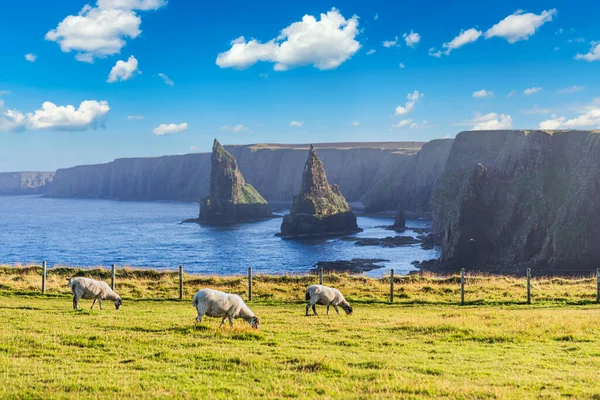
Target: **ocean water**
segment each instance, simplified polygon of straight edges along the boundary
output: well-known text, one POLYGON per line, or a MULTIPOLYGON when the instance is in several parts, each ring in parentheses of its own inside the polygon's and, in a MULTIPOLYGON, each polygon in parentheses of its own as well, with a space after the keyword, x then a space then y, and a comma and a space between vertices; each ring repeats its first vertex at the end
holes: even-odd
MULTIPOLYGON (((187 272, 224 275, 245 273, 250 266, 257 273, 306 273, 319 261, 349 260, 355 258, 386 259, 385 267, 365 273, 370 276, 383 276, 393 267, 397 274, 405 274, 414 269, 412 261, 439 257, 439 249, 425 250, 418 245, 390 248, 357 246, 353 243, 335 238, 308 240, 285 240, 275 236, 281 223, 281 218, 227 227, 208 227, 190 223, 181 223, 184 219, 197 217, 199 204, 168 202, 126 202, 106 200, 52 199, 30 196, 0 196, 0 264, 19 264, 38 263, 46 259, 49 267, 60 265, 87 267, 116 265, 162 269, 173 269, 182 264, 187 272)), ((353 236, 378 238, 396 235, 378 226, 393 224, 392 218, 364 216, 358 216, 358 225, 365 230, 353 236)), ((422 228, 428 226, 429 220, 407 220, 407 227, 422 228)), ((414 231, 408 230, 404 235, 417 236, 414 231)))

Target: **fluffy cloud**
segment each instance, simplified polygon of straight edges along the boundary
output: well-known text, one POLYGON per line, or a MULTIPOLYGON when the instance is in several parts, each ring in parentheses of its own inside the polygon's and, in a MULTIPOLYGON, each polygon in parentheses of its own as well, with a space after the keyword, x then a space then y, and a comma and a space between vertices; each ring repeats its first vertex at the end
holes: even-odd
POLYGON ((420 42, 421 38, 419 34, 414 32, 413 33, 412 29, 410 33, 406 33, 402 36, 405 40, 406 45, 409 47, 413 47, 420 42))
POLYGON ((403 120, 402 120, 397 123, 392 125, 393 128, 401 128, 409 125, 414 121, 411 119, 405 119, 403 120))
POLYGON ((170 124, 162 124, 153 130, 154 135, 161 136, 169 134, 174 134, 186 131, 188 128, 188 123, 183 122, 185 123, 177 124, 172 123, 170 124))
POLYGON ((400 63, 399 66, 400 69, 404 69, 405 67, 406 66, 402 63, 400 63))
POLYGON ((410 113, 414 108, 417 101, 424 96, 421 92, 420 94, 416 89, 413 93, 409 93, 407 96, 407 101, 404 106, 397 106, 395 110, 395 114, 398 116, 400 115, 404 115, 410 113))
POLYGON ((116 62, 115 66, 111 70, 107 82, 112 83, 118 81, 125 81, 133 77, 136 72, 141 73, 138 69, 138 60, 134 56, 130 56, 128 61, 124 61, 120 60, 116 62))
POLYGON ((563 129, 578 129, 589 128, 600 129, 600 107, 590 107, 590 109, 584 113, 572 119, 568 119, 563 116, 552 115, 551 119, 543 121, 539 125, 540 129, 550 130, 563 129))
POLYGON ((103 124, 104 117, 110 108, 106 101, 87 100, 82 102, 77 109, 73 105, 62 106, 58 106, 51 102, 43 102, 42 108, 31 113, 24 114, 16 110, 7 110, 0 118, 0 130, 5 131, 16 131, 44 129, 52 129, 60 131, 82 131, 92 128, 94 129, 103 124))
POLYGON ((32 53, 29 53, 24 56, 24 57, 27 61, 32 62, 32 63, 36 61, 37 57, 38 56, 32 53))
POLYGON ((507 97, 511 97, 514 96, 517 92, 516 90, 512 90, 512 91, 508 93, 507 97))
POLYGON ((586 88, 583 86, 571 86, 557 91, 557 93, 562 94, 569 94, 578 92, 586 88))
POLYGON ((398 40, 398 36, 397 36, 393 39, 395 40, 387 40, 382 43, 383 46, 387 48, 393 47, 397 45, 398 40))
POLYGON ((54 29, 49 31, 45 36, 46 40, 57 42, 63 52, 77 51, 75 58, 80 61, 87 62, 93 62, 95 58, 101 58, 119 53, 126 44, 126 39, 134 39, 140 35, 141 18, 136 14, 135 10, 154 10, 167 4, 165 0, 98 0, 96 8, 86 4, 77 15, 69 15, 54 29))
POLYGON ((302 127, 304 123, 303 121, 295 121, 295 120, 290 122, 290 126, 295 127, 302 127))
POLYGON ((247 41, 243 36, 233 41, 230 50, 219 54, 215 63, 222 68, 231 68, 244 69, 260 61, 275 63, 274 70, 283 71, 301 66, 312 65, 321 70, 334 69, 346 61, 360 49, 360 43, 355 39, 358 34, 358 16, 353 16, 347 20, 334 7, 331 11, 320 15, 320 21, 310 15, 305 15, 300 22, 296 22, 283 29, 279 36, 266 43, 261 43, 254 39, 247 41))
POLYGON ((230 131, 236 133, 238 133, 244 131, 249 131, 249 128, 242 124, 240 124, 233 126, 229 125, 223 126, 221 128, 222 131, 230 131))
POLYGON ((512 129, 512 119, 510 115, 490 113, 483 115, 480 113, 476 113, 474 119, 470 121, 466 121, 465 124, 472 125, 471 130, 497 130, 512 129))
POLYGON ((374 49, 369 50, 366 54, 368 55, 372 55, 372 54, 376 53, 376 50, 374 49))
POLYGON ((158 73, 157 76, 161 78, 164 82, 165 84, 170 86, 174 86, 174 83, 166 74, 162 73, 158 73))
POLYGON ((575 57, 575 59, 580 60, 584 60, 589 62, 596 61, 600 60, 600 42, 591 42, 592 46, 589 52, 585 54, 580 54, 578 53, 575 57))
POLYGON ((493 37, 500 37, 505 38, 508 42, 512 44, 522 40, 526 40, 533 35, 534 35, 537 29, 547 22, 551 22, 553 17, 557 12, 555 8, 550 10, 545 10, 539 15, 531 13, 523 13, 523 11, 519 11, 507 17, 488 30, 485 34, 486 39, 493 37))
POLYGON ((429 55, 440 58, 443 55, 449 55, 452 51, 461 47, 467 44, 472 43, 478 40, 481 36, 482 32, 474 28, 467 30, 462 30, 459 35, 447 43, 443 43, 442 47, 443 48, 437 51, 432 47, 429 51, 429 55))
POLYGON ((358 126, 361 124, 359 123, 361 122, 356 121, 352 122, 352 125, 354 126, 358 126))
POLYGON ((531 87, 533 88, 528 88, 524 90, 524 94, 527 95, 529 95, 537 93, 542 91, 543 89, 539 87, 531 87))
POLYGON ((472 96, 474 98, 482 98, 489 97, 494 95, 494 92, 492 91, 488 91, 484 89, 483 89, 473 93, 472 96))

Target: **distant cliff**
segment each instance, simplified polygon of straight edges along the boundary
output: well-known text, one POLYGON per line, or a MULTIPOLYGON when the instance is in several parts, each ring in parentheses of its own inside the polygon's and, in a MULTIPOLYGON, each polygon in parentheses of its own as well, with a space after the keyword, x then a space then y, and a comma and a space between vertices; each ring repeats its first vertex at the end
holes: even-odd
POLYGON ((0 173, 0 195, 11 195, 34 194, 42 193, 47 185, 51 182, 54 176, 54 172, 9 172, 5 173, 0 173))
MULTIPOLYGON (((162 157, 119 159, 107 164, 81 166, 57 170, 53 183, 46 190, 46 195, 52 197, 99 198, 129 200, 161 200, 198 201, 209 194, 210 153, 202 153, 162 157)), ((402 142, 398 143, 350 143, 316 144, 330 182, 338 184, 343 195, 350 201, 360 201, 362 196, 374 188, 378 181, 396 173, 395 166, 401 166, 416 155, 424 144, 419 142, 402 142)), ((289 202, 300 189, 301 173, 310 145, 265 145, 224 146, 236 159, 240 170, 248 183, 255 187, 269 202, 289 202)))
POLYGON ((434 229, 442 238, 441 264, 449 268, 463 268, 494 272, 523 273, 526 267, 534 268, 534 273, 563 274, 594 271, 600 264, 600 132, 580 131, 545 132, 541 131, 475 131, 460 133, 456 138, 433 198, 434 229))

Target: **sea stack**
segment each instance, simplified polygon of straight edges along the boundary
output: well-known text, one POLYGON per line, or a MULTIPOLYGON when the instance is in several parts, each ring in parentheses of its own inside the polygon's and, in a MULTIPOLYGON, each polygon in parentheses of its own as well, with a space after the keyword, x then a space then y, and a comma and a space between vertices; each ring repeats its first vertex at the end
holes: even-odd
POLYGON ((300 193, 293 198, 290 214, 285 216, 282 223, 280 236, 291 238, 350 234, 361 231, 358 227, 356 217, 336 184, 332 185, 328 183, 323 165, 314 147, 311 145, 303 173, 300 193))
POLYGON ((261 220, 272 217, 272 212, 269 205, 253 186, 245 182, 244 178, 238 168, 235 158, 215 139, 214 141, 211 159, 210 192, 210 196, 201 200, 199 219, 194 221, 206 224, 226 224, 261 220))

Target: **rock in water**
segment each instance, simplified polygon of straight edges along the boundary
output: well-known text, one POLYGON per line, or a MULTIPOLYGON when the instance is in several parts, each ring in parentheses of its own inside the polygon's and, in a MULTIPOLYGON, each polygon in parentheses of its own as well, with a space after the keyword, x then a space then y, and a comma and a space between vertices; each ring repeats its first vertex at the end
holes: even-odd
POLYGON ((272 217, 272 212, 270 207, 263 197, 258 193, 252 185, 246 183, 237 165, 235 158, 221 146, 215 138, 211 158, 210 196, 202 199, 200 207, 200 216, 196 222, 211 224, 223 224, 254 221, 272 217))
POLYGON ((311 145, 303 173, 300 193, 293 198, 290 214, 286 215, 281 226, 281 236, 288 237, 305 237, 347 234, 362 231, 357 227, 356 217, 350 208, 346 200, 341 193, 337 184, 329 185, 322 162, 313 146, 311 145))
POLYGON ((403 208, 399 205, 396 212, 395 217, 394 226, 393 224, 392 229, 401 232, 405 230, 406 228, 406 221, 403 208))

